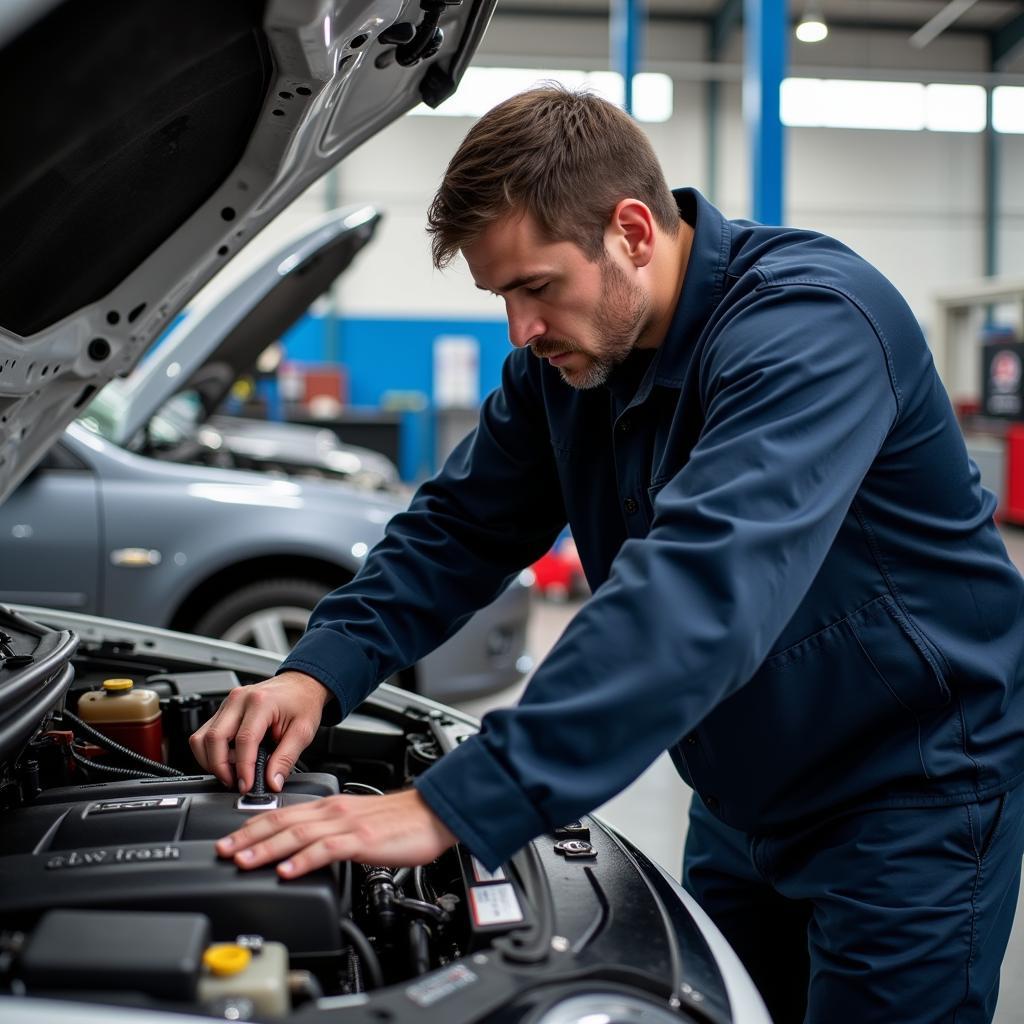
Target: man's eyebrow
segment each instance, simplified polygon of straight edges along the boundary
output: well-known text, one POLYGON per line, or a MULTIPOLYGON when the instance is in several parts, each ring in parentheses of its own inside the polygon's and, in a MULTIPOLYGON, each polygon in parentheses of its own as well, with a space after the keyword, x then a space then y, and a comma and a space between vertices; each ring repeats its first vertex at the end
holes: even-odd
MULTIPOLYGON (((552 275, 552 271, 542 271, 518 277, 507 283, 493 292, 496 294, 501 294, 532 283, 543 278, 548 278, 552 275)), ((479 284, 475 284, 478 289, 486 291, 491 291, 493 290, 479 284)))

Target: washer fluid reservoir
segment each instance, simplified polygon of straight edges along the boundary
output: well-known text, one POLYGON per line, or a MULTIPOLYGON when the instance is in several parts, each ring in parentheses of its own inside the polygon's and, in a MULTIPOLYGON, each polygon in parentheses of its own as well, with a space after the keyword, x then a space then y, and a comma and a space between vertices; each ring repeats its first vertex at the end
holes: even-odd
POLYGON ((152 760, 163 762, 161 712, 158 694, 154 691, 135 687, 132 679, 108 679, 103 682, 103 690, 86 692, 81 698, 78 707, 78 716, 113 740, 152 760))

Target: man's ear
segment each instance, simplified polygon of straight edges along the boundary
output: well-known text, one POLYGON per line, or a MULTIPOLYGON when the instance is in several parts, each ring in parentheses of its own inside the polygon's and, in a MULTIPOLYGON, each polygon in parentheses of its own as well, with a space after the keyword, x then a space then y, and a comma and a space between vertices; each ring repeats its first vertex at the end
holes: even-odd
POLYGON ((622 252, 637 268, 645 266, 653 259, 655 236, 655 226, 654 219, 649 207, 638 199, 627 198, 619 201, 612 213, 605 234, 606 247, 622 252))

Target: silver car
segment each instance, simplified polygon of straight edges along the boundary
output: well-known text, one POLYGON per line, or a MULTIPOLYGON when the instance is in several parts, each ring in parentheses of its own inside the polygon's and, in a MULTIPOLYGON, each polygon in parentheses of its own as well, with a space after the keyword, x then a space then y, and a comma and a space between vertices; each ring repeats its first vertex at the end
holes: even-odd
POLYGON ((81 418, 96 425, 108 440, 163 460, 262 470, 297 476, 341 479, 366 489, 401 490, 397 467, 380 453, 342 443, 333 429, 215 414, 224 404, 236 382, 254 372, 266 353, 281 358, 278 340, 335 281, 371 239, 382 215, 373 207, 362 204, 328 212, 295 232, 242 278, 225 287, 215 280, 164 336, 127 379, 112 381, 90 404, 81 418))
MULTIPOLYGON (((397 497, 332 481, 278 479, 259 473, 167 462, 127 451, 80 422, 72 424, 40 465, 0 507, 0 600, 75 610, 218 637, 284 654, 301 635, 313 605, 330 589, 350 578, 403 503, 397 497)), ((493 604, 481 611, 446 643, 405 674, 402 684, 435 697, 453 698, 508 687, 531 665, 525 650, 530 591, 517 579, 493 604)))

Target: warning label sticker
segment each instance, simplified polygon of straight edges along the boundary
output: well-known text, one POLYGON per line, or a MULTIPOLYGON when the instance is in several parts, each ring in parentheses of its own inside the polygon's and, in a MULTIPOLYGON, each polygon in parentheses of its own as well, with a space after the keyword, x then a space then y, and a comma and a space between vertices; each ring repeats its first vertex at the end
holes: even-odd
POLYGON ((476 982, 478 976, 464 965, 459 964, 437 972, 422 981, 407 987, 405 991, 408 997, 421 1007, 429 1006, 476 982))
POLYGON ((524 919, 518 898, 511 883, 471 887, 469 891, 471 909, 475 924, 479 927, 494 925, 519 923, 524 919))
POLYGON ((474 876, 477 882, 506 881, 506 876, 503 870, 500 866, 492 872, 487 869, 477 858, 471 857, 472 868, 474 876))

